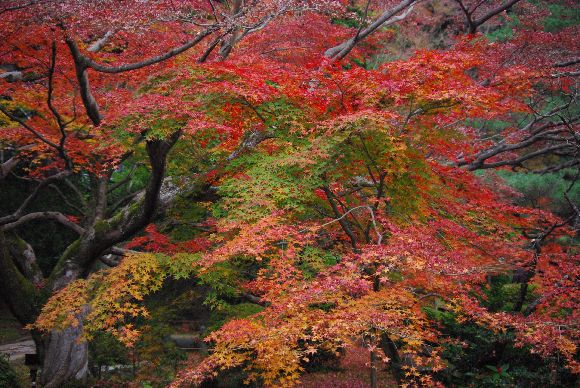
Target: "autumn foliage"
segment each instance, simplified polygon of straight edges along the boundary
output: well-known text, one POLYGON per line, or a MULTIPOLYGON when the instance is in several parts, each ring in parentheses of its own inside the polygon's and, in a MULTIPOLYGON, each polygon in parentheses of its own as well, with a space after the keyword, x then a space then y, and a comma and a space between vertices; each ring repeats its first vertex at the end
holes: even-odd
MULTIPOLYGON (((44 333, 82 324, 85 340, 105 330, 131 348, 141 339, 136 319, 149 317, 142 302, 171 278, 203 283, 224 265, 255 267, 253 274, 240 274, 234 281, 235 295, 261 306, 260 313, 230 321, 204 338, 212 350, 204 360, 183 364, 172 385, 201 384, 231 370, 243 370, 245 382, 274 386, 293 386, 321 353, 340 357, 346 349, 367 349, 371 368, 390 367, 402 386, 438 386, 437 374, 446 368, 444 347, 459 340, 444 336, 432 311, 450 313, 460 323, 477 325, 496 333, 513 333, 516 346, 546 359, 558 356, 572 374, 578 373, 578 249, 569 242, 577 232, 578 205, 567 196, 572 214, 567 220, 546 210, 514 205, 517 193, 500 180, 473 171, 508 167, 539 172, 578 169, 578 138, 574 26, 550 33, 539 25, 540 15, 549 16, 541 2, 470 2, 456 0, 446 33, 434 8, 410 1, 394 15, 404 14, 396 28, 388 25, 359 43, 356 38, 379 16, 398 2, 348 2, 259 1, 230 12, 237 2, 157 1, 152 4, 58 1, 53 5, 15 3, 2 12, 1 28, 12 49, 0 53, 0 63, 12 64, 24 76, 17 80, 0 79, 1 145, 10 148, 22 167, 18 173, 42 186, 58 174, 79 178, 87 207, 98 210, 51 217, 82 236, 95 235, 94 261, 105 254, 121 256, 112 268, 95 271, 84 268, 76 278, 50 285, 52 295, 31 327, 44 333), (511 275, 523 290, 509 312, 486 308, 491 277, 511 275), (414 50, 401 49, 401 58, 370 62, 376 52, 396 47, 396 38, 420 29, 441 33, 440 49, 417 36, 414 50), (203 219, 193 222, 170 211, 174 198, 203 210, 203 219), (500 26, 517 19, 508 39, 493 40, 479 30, 482 25, 500 26), (165 222, 193 224, 187 238, 173 239, 165 222), (356 40, 344 59, 323 54, 348 38, 356 40), (134 224, 130 214, 152 198, 154 208, 134 224), (139 64, 181 46, 179 54, 139 64), (112 34, 97 51, 90 48, 104 34, 112 34), (139 191, 121 191, 127 182, 134 182, 139 191), (138 182, 139 171, 153 183, 138 182), (99 188, 109 192, 110 197, 99 197, 99 188), (83 84, 88 73, 92 89, 83 84)), ((10 232, 24 215, 17 211, 0 226, 0 232, 10 232)))

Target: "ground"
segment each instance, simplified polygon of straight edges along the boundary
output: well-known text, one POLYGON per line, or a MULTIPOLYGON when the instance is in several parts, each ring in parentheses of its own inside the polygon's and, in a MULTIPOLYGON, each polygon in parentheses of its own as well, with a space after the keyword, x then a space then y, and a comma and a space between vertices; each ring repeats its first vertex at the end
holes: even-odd
MULTIPOLYGON (((337 371, 328 371, 305 374, 301 380, 299 387, 308 388, 319 388, 323 387, 342 388, 365 388, 369 387, 370 376, 369 353, 367 350, 361 347, 357 347, 348 350, 341 362, 340 367, 341 369, 337 371)), ((380 362, 377 372, 377 382, 379 387, 397 387, 397 383, 386 369, 389 366, 380 362)))
POLYGON ((19 322, 14 317, 11 313, 6 305, 0 300, 0 345, 17 342, 21 340, 30 338, 27 331, 23 329, 19 322))
POLYGON ((0 356, 6 357, 9 361, 16 373, 21 387, 27 387, 31 385, 29 378, 29 370, 24 364, 24 354, 29 353, 35 353, 35 348, 34 343, 28 333, 13 316, 4 303, 0 300, 0 356))

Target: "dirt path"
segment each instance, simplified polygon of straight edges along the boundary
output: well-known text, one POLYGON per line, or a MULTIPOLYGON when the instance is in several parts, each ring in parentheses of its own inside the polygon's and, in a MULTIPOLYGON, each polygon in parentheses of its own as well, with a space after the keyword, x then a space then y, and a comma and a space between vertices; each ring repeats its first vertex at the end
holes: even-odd
POLYGON ((11 362, 16 360, 23 359, 25 354, 30 353, 36 353, 35 345, 32 339, 24 339, 17 342, 1 345, 0 346, 0 353, 8 356, 11 362))

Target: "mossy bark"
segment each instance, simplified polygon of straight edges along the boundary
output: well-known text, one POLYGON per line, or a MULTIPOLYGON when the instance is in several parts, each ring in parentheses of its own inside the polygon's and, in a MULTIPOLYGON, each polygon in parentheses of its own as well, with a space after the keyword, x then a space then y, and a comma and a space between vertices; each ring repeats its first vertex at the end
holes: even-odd
POLYGON ((15 316, 23 326, 34 322, 46 300, 45 296, 41 289, 30 280, 26 278, 18 268, 16 264, 19 260, 14 256, 19 255, 18 248, 26 249, 26 246, 16 236, 6 234, 0 231, 0 279, 0 291, 3 298, 15 316))
MULTIPOLYGON (((165 207, 176 198, 179 190, 171 185, 163 185, 167 155, 180 136, 179 131, 164 140, 148 140, 146 146, 151 168, 151 174, 147 187, 142 194, 135 197, 134 201, 110 218, 106 219, 106 184, 101 184, 96 204, 94 217, 90 217, 82 228, 78 239, 63 252, 47 280, 42 278, 31 247, 15 235, 0 232, 0 291, 16 317, 24 325, 34 323, 49 296, 76 280, 88 276, 95 262, 113 246, 130 238, 152 221, 160 206, 165 207)), ((62 331, 53 331, 43 337, 33 332, 39 355, 44 361, 40 381, 44 387, 60 387, 72 380, 85 380, 88 372, 88 344, 82 340, 82 324, 62 331)))

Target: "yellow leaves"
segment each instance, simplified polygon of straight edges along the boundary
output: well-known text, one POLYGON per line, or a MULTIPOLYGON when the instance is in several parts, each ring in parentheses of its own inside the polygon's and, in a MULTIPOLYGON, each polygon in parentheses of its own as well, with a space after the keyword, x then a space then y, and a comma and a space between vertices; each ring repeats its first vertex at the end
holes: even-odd
MULTIPOLYGON (((301 329, 293 325, 281 325, 278 330, 272 330, 259 321, 243 320, 235 320, 226 324, 221 330, 210 335, 207 339, 216 342, 212 353, 206 361, 214 366, 214 369, 221 370, 228 369, 242 365, 248 374, 246 384, 258 380, 262 380, 265 386, 294 386, 303 368, 299 365, 303 361, 308 361, 308 357, 297 348, 297 342, 301 329)), ((310 348, 310 354, 315 353, 316 349, 310 348)))
MULTIPOLYGON (((265 386, 292 386, 296 383, 303 368, 302 364, 311 361, 314 355, 321 351, 340 356, 339 350, 349 346, 361 346, 355 344, 361 337, 378 339, 381 334, 386 334, 394 341, 401 344, 399 351, 414 360, 415 365, 435 365, 438 361, 438 351, 426 357, 420 351, 425 339, 433 339, 435 334, 420 310, 414 307, 415 300, 413 295, 403 290, 386 288, 381 291, 355 298, 344 296, 343 301, 327 311, 316 308, 308 308, 300 295, 305 290, 296 290, 253 319, 237 320, 228 323, 208 337, 215 345, 212 353, 206 360, 213 370, 220 370, 243 366, 248 375, 248 383, 262 380, 265 386)), ((374 350, 385 363, 391 361, 373 341, 367 345, 369 350, 374 350)), ((417 377, 421 375, 416 368, 407 371, 410 376, 417 377)), ((335 289, 334 294, 344 292, 335 289)))
POLYGON ((34 329, 42 331, 47 331, 55 329, 62 330, 68 327, 75 327, 79 325, 79 318, 82 314, 84 307, 88 301, 89 297, 89 292, 87 281, 81 279, 70 284, 65 288, 56 293, 47 303, 35 323, 27 326, 30 329, 34 329))
POLYGON ((408 338, 410 339, 405 339, 406 344, 412 347, 418 347, 422 345, 423 343, 423 341, 413 338, 408 338))
POLYGON ((30 327, 40 330, 46 331, 54 329, 62 329, 79 324, 78 319, 84 309, 88 308, 88 314, 85 319, 84 326, 84 336, 89 339, 96 331, 103 330, 112 334, 127 346, 132 347, 139 338, 140 334, 130 321, 138 317, 150 317, 147 309, 139 305, 147 295, 160 289, 166 277, 173 275, 186 276, 193 268, 193 263, 187 263, 187 258, 180 257, 176 263, 166 256, 148 253, 130 255, 125 257, 117 267, 95 274, 88 279, 75 281, 53 296, 46 305, 35 324, 30 327))

